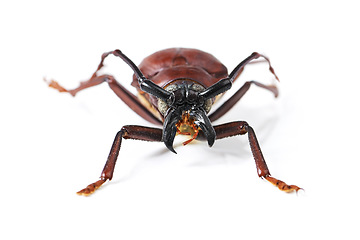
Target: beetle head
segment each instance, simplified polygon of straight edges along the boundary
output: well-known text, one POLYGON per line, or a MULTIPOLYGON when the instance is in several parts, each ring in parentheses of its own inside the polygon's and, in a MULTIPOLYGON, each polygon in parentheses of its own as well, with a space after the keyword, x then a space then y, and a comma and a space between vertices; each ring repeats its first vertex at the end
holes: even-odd
POLYGON ((165 117, 163 128, 163 140, 167 148, 173 152, 176 153, 173 147, 173 143, 176 133, 183 131, 178 127, 183 124, 196 129, 200 128, 203 132, 207 139, 209 147, 213 145, 215 140, 216 134, 214 129, 207 115, 213 102, 213 99, 206 99, 199 94, 206 89, 200 85, 193 83, 189 84, 185 82, 181 84, 174 84, 167 86, 166 90, 172 93, 171 97, 167 103, 159 98, 158 104, 159 110, 165 117))

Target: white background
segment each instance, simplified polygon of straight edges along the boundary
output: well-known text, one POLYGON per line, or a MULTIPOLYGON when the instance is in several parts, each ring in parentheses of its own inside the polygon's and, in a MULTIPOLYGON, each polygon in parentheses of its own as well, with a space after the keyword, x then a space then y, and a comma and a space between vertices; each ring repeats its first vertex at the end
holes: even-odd
MULTIPOLYGON (((359 196, 358 191, 359 157, 358 153, 359 121, 359 18, 358 5, 349 1, 302 1, 297 4, 286 1, 151 1, 98 2, 88 1, 16 1, 1 3, 0 14, 1 33, 0 56, 1 75, 0 100, 1 113, 0 132, 0 153, 1 185, 0 199, 1 239, 238 239, 292 239, 325 238, 358 239, 359 196), (297 195, 284 193, 258 177, 245 135, 218 141, 209 149, 206 143, 198 142, 184 147, 180 145, 184 139, 176 138, 176 155, 168 151, 162 143, 150 143, 127 140, 123 142, 113 180, 90 197, 79 197, 74 193, 99 178, 115 134, 125 124, 150 125, 135 114, 114 95, 106 84, 82 92, 74 98, 66 94, 60 94, 46 86, 42 78, 55 79, 70 89, 90 77, 99 62, 101 53, 119 48, 137 64, 150 53, 169 47, 186 47, 197 48, 213 54, 231 70, 254 50, 269 56, 280 79, 280 97, 276 99, 268 92, 253 86, 248 93, 219 123, 237 120, 246 120, 254 127, 272 175, 290 184, 296 184, 306 190, 297 195)), ((122 60, 111 57, 106 62, 105 72, 112 74, 124 85, 131 88, 132 71, 122 60)), ((256 64, 248 67, 233 89, 239 88, 246 80, 256 80, 266 83, 273 79, 266 65, 256 64)))

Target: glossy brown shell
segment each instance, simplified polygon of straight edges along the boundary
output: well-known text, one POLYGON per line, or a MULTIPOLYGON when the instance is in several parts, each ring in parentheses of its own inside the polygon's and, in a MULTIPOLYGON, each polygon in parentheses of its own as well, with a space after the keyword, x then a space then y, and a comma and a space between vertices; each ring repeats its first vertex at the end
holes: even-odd
MULTIPOLYGON (((169 48, 155 53, 145 58, 138 67, 142 72, 146 78, 151 80, 156 84, 162 87, 166 87, 170 83, 179 79, 185 79, 190 80, 199 84, 206 88, 207 88, 215 83, 219 80, 228 76, 227 68, 218 60, 210 54, 196 49, 180 48, 169 48)), ((139 90, 138 81, 134 75, 132 85, 139 90)))

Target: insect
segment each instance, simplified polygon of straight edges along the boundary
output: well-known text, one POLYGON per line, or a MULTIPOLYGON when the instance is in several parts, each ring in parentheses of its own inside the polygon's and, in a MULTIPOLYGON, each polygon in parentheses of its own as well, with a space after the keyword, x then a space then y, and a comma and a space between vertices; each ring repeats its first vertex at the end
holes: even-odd
POLYGON ((107 181, 112 179, 115 166, 121 146, 122 139, 130 139, 157 142, 163 142, 170 151, 176 153, 173 147, 174 138, 178 134, 189 135, 190 139, 184 142, 184 146, 195 139, 206 141, 210 147, 219 139, 247 134, 250 146, 256 165, 258 176, 277 186, 281 191, 290 192, 301 190, 298 186, 288 184, 271 176, 253 129, 246 121, 237 121, 213 126, 212 123, 230 110, 235 103, 239 101, 252 85, 271 91, 276 97, 278 93, 277 87, 273 85, 266 85, 256 81, 248 81, 218 108, 214 111, 210 112, 211 107, 218 98, 231 88, 233 83, 243 71, 245 66, 254 60, 262 57, 269 65, 269 69, 276 79, 278 79, 267 57, 256 52, 253 53, 237 65, 229 75, 226 67, 212 55, 196 49, 178 48, 170 48, 155 53, 145 58, 138 67, 124 54, 119 50, 110 51, 103 54, 97 69, 89 80, 80 83, 79 87, 71 90, 66 89, 53 80, 47 82, 49 86, 56 89, 60 92, 66 92, 74 96, 81 90, 106 82, 115 94, 136 113, 151 123, 157 125, 162 125, 162 128, 129 125, 123 126, 116 135, 108 157, 99 180, 89 185, 77 193, 81 195, 90 195, 107 181), (104 66, 103 62, 110 54, 120 58, 131 67, 134 73, 132 84, 138 91, 138 97, 131 93, 110 75, 102 75, 97 72, 104 66))

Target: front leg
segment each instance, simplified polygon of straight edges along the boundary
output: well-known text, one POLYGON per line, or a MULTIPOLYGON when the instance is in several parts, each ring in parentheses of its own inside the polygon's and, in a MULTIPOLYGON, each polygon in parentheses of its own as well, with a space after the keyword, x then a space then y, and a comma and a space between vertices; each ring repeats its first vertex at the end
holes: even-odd
POLYGON ((101 174, 100 180, 88 185, 87 187, 76 193, 78 194, 87 196, 95 192, 96 188, 97 189, 108 180, 110 181, 112 179, 114 170, 118 156, 121 145, 122 139, 128 139, 141 140, 155 142, 162 142, 162 129, 146 127, 142 126, 129 125, 125 126, 117 133, 110 151, 107 161, 101 174))
MULTIPOLYGON (((289 185, 282 181, 275 178, 271 176, 268 168, 262 153, 254 131, 252 127, 247 124, 249 123, 242 121, 238 121, 236 122, 232 122, 216 126, 214 126, 216 133, 216 139, 220 139, 234 136, 239 135, 243 135, 247 133, 251 150, 254 158, 257 170, 258 176, 265 179, 271 183, 276 186, 281 190, 287 192, 299 191, 301 188, 295 185, 289 185)), ((203 134, 198 134, 199 138, 201 138, 203 134)))

